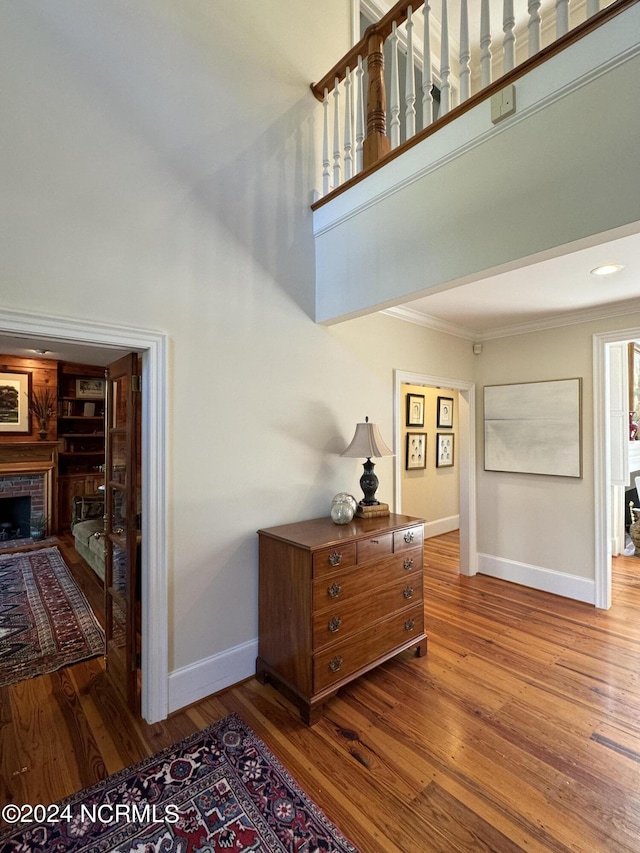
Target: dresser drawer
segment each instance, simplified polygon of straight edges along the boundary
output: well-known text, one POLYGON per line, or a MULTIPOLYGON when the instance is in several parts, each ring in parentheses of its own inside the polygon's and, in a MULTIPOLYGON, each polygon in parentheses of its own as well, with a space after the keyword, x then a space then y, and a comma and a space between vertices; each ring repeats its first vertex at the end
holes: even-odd
POLYGON ((335 547, 324 549, 313 554, 313 578, 321 577, 325 574, 335 572, 338 568, 343 569, 355 565, 356 561, 356 543, 353 542, 335 547))
POLYGON ((313 581, 313 592, 312 611, 315 613, 333 605, 350 601, 353 597, 372 592, 379 587, 394 580, 406 577, 412 571, 422 570, 423 560, 422 549, 415 549, 401 554, 383 558, 378 562, 349 567, 321 577, 313 581))
POLYGON ((381 558, 393 554, 393 533, 388 533, 362 540, 357 542, 357 560, 358 564, 381 558))
POLYGON ((423 546, 423 524, 403 530, 393 532, 393 548, 395 554, 405 550, 423 546))
POLYGON ((424 630, 424 607, 420 604, 412 608, 396 614, 372 625, 342 643, 337 643, 313 656, 313 688, 315 693, 338 683, 369 663, 420 636, 424 630))
POLYGON ((334 606, 315 614, 313 618, 313 649, 317 651, 331 643, 339 642, 343 639, 356 633, 371 623, 382 619, 423 600, 423 577, 421 571, 398 578, 392 583, 347 600, 335 602, 334 606))

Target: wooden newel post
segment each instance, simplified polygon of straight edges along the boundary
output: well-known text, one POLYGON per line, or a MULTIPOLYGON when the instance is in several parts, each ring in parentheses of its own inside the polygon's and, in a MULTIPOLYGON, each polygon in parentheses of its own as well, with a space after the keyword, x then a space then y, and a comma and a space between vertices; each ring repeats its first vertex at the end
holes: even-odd
POLYGON ((367 103, 367 133, 363 145, 363 157, 365 169, 373 164, 390 151, 390 140, 386 134, 386 94, 384 80, 383 38, 379 35, 373 33, 368 40, 368 80, 367 103))

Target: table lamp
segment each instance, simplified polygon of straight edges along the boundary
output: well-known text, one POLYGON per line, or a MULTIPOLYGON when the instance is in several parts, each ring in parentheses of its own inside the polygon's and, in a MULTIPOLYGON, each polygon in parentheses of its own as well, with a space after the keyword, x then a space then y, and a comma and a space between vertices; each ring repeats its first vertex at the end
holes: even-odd
POLYGON ((378 478, 374 472, 375 466, 370 457, 394 456, 393 451, 384 443, 377 425, 369 422, 367 416, 364 423, 358 423, 352 440, 348 446, 340 455, 346 457, 361 458, 365 456, 366 460, 363 464, 364 472, 360 480, 360 485, 365 496, 359 503, 360 508, 374 507, 379 508, 384 506, 376 499, 375 494, 379 484, 378 478))

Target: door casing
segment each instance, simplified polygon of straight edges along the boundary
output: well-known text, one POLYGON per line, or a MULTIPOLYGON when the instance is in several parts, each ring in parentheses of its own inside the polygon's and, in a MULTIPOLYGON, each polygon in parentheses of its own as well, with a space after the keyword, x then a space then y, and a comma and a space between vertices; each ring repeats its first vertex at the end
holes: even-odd
POLYGON ((460 409, 458 416, 458 434, 456 439, 459 450, 460 516, 460 573, 467 576, 475 575, 477 571, 476 490, 475 412, 475 384, 468 381, 399 370, 394 370, 394 424, 395 512, 401 512, 401 484, 402 468, 400 462, 402 455, 401 443, 402 433, 400 421, 402 414, 402 384, 410 384, 451 389, 459 391, 460 409))
POLYGON ((18 338, 29 338, 87 346, 111 347, 124 351, 138 350, 142 356, 142 588, 142 660, 141 715, 149 724, 165 719, 168 713, 168 594, 166 473, 167 417, 166 405, 167 385, 167 339, 164 333, 153 330, 120 326, 92 321, 0 308, 0 333, 18 338))

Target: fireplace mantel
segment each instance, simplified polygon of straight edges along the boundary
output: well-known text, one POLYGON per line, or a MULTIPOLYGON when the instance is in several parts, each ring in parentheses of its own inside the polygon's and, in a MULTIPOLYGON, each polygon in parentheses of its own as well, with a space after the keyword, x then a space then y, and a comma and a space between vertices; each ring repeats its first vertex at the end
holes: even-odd
POLYGON ((5 465, 14 462, 50 462, 53 466, 57 459, 58 441, 30 441, 7 443, 2 443, 0 438, 0 465, 5 465))

